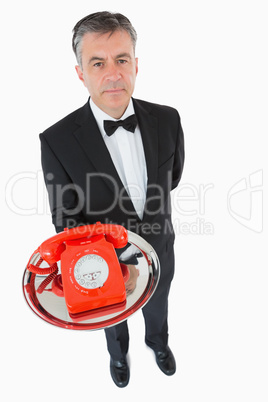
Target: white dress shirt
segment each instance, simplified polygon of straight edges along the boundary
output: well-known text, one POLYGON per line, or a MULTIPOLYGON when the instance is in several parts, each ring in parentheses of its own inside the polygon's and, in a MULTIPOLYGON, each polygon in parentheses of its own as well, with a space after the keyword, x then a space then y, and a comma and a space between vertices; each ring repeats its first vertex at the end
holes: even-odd
POLYGON ((136 128, 134 133, 128 131, 121 127, 117 128, 114 134, 110 136, 107 135, 104 129, 104 120, 111 120, 115 121, 119 120, 123 120, 135 113, 132 100, 132 98, 123 116, 119 119, 115 119, 110 116, 101 110, 90 98, 89 102, 90 106, 99 128, 112 160, 120 178, 127 192, 140 219, 143 217, 147 186, 147 171, 144 150, 140 130, 138 126, 136 128))

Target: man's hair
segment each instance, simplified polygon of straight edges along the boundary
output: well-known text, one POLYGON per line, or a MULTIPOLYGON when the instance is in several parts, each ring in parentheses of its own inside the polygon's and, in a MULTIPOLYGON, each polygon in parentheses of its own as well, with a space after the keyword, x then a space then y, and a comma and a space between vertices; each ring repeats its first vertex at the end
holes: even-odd
POLYGON ((119 13, 112 13, 105 11, 91 14, 85 17, 78 22, 75 26, 73 30, 72 46, 78 63, 82 69, 82 40, 83 36, 87 33, 99 33, 100 35, 110 33, 112 34, 116 31, 124 30, 129 34, 133 44, 134 50, 135 52, 135 48, 137 39, 137 34, 134 28, 128 18, 123 15, 119 13))

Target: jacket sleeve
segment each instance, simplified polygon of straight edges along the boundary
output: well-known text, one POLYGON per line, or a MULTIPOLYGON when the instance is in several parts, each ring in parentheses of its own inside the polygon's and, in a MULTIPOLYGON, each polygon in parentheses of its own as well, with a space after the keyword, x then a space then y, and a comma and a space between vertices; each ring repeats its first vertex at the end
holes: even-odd
POLYGON ((179 113, 178 116, 178 123, 177 136, 177 140, 175 150, 173 167, 172 184, 172 190, 177 187, 178 184, 181 178, 182 173, 183 169, 185 156, 184 145, 184 135, 183 130, 182 128, 179 113))
POLYGON ((63 231, 67 227, 74 227, 84 223, 82 211, 82 207, 79 203, 84 196, 81 189, 80 189, 74 184, 48 143, 44 135, 40 133, 41 149, 41 160, 44 177, 44 179, 48 193, 49 203, 52 216, 52 221, 57 232, 63 231))

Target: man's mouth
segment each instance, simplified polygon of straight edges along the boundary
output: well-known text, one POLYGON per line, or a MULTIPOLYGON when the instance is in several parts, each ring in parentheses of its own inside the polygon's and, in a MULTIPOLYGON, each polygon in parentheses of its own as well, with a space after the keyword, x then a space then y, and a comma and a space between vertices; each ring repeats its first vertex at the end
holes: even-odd
POLYGON ((124 91, 124 88, 109 88, 111 89, 106 89, 102 92, 105 92, 109 94, 118 94, 124 91))

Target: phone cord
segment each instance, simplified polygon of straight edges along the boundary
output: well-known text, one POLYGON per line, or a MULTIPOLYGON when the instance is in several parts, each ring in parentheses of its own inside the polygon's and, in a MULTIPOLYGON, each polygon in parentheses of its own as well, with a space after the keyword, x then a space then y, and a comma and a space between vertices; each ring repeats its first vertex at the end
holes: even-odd
POLYGON ((39 286, 37 290, 37 293, 41 294, 52 280, 56 277, 58 273, 58 269, 57 262, 54 263, 50 266, 46 268, 40 268, 41 263, 43 262, 43 258, 41 256, 36 264, 37 265, 29 264, 27 268, 27 269, 34 274, 42 275, 46 275, 49 274, 39 286))

